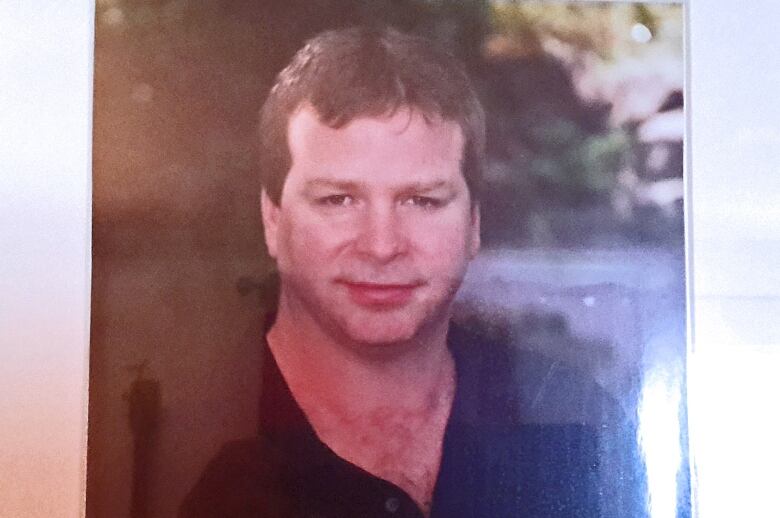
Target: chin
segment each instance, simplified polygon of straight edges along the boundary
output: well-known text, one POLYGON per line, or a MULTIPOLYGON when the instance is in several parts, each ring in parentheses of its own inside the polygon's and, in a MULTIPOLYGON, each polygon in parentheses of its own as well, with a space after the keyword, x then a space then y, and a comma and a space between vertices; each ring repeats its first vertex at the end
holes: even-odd
POLYGON ((387 315, 377 316, 372 316, 365 318, 353 318, 343 326, 342 330, 348 339, 356 346, 382 350, 391 349, 403 350, 425 341, 423 336, 430 327, 426 325, 423 319, 416 319, 404 314, 391 317, 387 315))
POLYGON ((414 330, 403 328, 390 328, 379 326, 367 326, 361 329, 347 329, 345 334, 354 343, 358 345, 372 347, 390 347, 403 345, 413 341, 417 338, 417 334, 414 330))

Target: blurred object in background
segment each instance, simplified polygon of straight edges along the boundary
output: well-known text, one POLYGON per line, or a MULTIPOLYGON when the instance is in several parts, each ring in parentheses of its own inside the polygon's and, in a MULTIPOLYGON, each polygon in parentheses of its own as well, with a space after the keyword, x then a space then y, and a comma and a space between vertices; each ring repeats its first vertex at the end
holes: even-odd
POLYGON ((600 3, 494 2, 492 8, 493 31, 485 37, 483 67, 478 75, 488 111, 490 174, 485 236, 488 245, 525 245, 576 248, 607 248, 638 244, 679 248, 682 244, 682 143, 684 131, 683 96, 682 10, 679 5, 600 3))

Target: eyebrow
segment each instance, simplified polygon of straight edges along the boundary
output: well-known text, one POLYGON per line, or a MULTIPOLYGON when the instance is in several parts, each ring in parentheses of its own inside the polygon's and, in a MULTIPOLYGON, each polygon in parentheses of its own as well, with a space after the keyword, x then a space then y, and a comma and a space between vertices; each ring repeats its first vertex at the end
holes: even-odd
POLYGON ((360 186, 357 182, 349 181, 332 180, 322 179, 313 179, 305 181, 303 188, 306 191, 318 188, 329 188, 339 190, 352 190, 356 189, 360 186))
MULTIPOLYGON (((361 188, 361 182, 341 180, 331 180, 318 178, 306 181, 304 185, 304 190, 309 190, 319 188, 329 188, 339 190, 353 190, 361 188)), ((412 182, 401 186, 401 190, 405 192, 428 192, 443 188, 451 188, 451 182, 444 180, 436 180, 429 182, 421 182, 423 181, 412 182)))

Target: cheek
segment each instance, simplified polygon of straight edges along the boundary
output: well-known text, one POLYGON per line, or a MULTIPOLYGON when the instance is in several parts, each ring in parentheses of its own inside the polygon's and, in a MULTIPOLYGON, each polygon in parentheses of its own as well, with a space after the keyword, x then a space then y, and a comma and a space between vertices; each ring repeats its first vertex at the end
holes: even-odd
POLYGON ((430 265, 442 270, 460 270, 470 257, 469 247, 471 240, 470 226, 454 223, 449 224, 427 225, 413 231, 415 247, 430 265))
POLYGON ((321 219, 314 217, 302 217, 296 216, 282 219, 279 226, 280 248, 286 262, 304 266, 313 270, 320 269, 326 265, 329 258, 341 248, 345 239, 343 230, 321 219))

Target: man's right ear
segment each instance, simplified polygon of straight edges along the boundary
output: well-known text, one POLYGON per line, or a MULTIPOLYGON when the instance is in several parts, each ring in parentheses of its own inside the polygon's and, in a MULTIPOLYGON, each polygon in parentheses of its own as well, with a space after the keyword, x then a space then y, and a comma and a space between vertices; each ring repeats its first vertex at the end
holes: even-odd
POLYGON ((280 213, 280 207, 272 201, 265 189, 262 189, 261 196, 261 208, 265 239, 266 245, 270 256, 275 259, 277 254, 278 225, 280 213))

